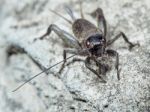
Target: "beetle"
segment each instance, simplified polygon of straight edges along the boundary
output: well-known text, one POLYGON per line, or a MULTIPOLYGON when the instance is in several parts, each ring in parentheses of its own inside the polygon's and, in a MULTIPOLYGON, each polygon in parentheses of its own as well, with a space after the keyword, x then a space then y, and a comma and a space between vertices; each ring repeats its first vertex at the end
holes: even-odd
MULTIPOLYGON (((97 60, 98 57, 102 57, 102 58, 106 56, 115 56, 116 58, 115 69, 116 67, 117 72, 117 76, 118 80, 120 79, 119 72, 119 56, 118 52, 112 49, 108 49, 108 47, 118 39, 121 37, 122 37, 129 46, 130 51, 134 46, 139 45, 138 43, 133 44, 135 43, 130 42, 126 35, 122 32, 121 32, 112 39, 111 40, 107 40, 107 29, 106 20, 104 16, 103 11, 101 8, 97 8, 96 10, 91 13, 91 16, 97 19, 97 27, 92 23, 85 19, 82 11, 82 7, 80 7, 81 17, 82 18, 75 18, 72 11, 69 7, 66 7, 66 9, 68 13, 71 17, 73 21, 73 22, 67 19, 53 10, 50 10, 53 12, 66 20, 72 25, 72 29, 74 36, 63 30, 56 25, 55 24, 51 24, 48 28, 46 33, 39 37, 38 39, 43 39, 51 33, 52 31, 56 33, 57 34, 59 38, 63 40, 64 44, 68 46, 67 48, 64 48, 63 55, 64 61, 61 68, 60 68, 59 72, 60 74, 65 65, 66 61, 66 57, 67 53, 74 54, 87 57, 84 62, 86 67, 95 74, 102 80, 102 82, 106 83, 106 81, 100 76, 106 74, 107 70, 107 66, 103 65, 99 60, 97 60), (95 70, 90 66, 90 61, 92 60, 97 63, 100 72, 99 72, 95 70)), ((73 59, 73 62, 78 61, 82 61, 79 59, 73 59)))
MULTIPOLYGON (((102 83, 106 83, 107 82, 103 79, 102 75, 105 75, 108 70, 108 66, 102 62, 98 58, 104 59, 107 60, 106 58, 111 57, 116 57, 115 66, 116 71, 117 69, 117 77, 119 81, 120 79, 120 74, 119 76, 120 71, 119 66, 119 56, 118 52, 112 49, 109 49, 110 44, 111 45, 117 40, 122 37, 124 40, 129 46, 129 50, 136 46, 140 46, 140 44, 138 43, 134 43, 130 42, 125 33, 121 32, 112 39, 107 39, 107 27, 106 20, 104 16, 102 8, 98 8, 91 13, 89 14, 93 17, 97 19, 97 26, 96 26, 92 23, 84 18, 84 15, 82 10, 81 1, 80 3, 80 12, 81 18, 75 18, 75 17, 72 10, 67 6, 65 7, 67 12, 70 16, 72 19, 72 21, 69 20, 55 11, 53 10, 49 10, 52 12, 66 20, 68 23, 72 25, 72 29, 74 36, 65 31, 54 24, 49 25, 48 29, 47 30, 43 35, 39 37, 34 39, 34 42, 39 39, 41 40, 48 36, 52 31, 56 33, 60 39, 64 42, 64 45, 68 47, 67 48, 65 47, 63 51, 63 60, 53 65, 41 72, 35 75, 19 86, 15 89, 12 91, 14 92, 16 91, 28 82, 30 81, 41 74, 47 71, 53 67, 61 63, 63 63, 59 71, 59 73, 61 73, 65 66, 67 59, 69 59, 77 55, 86 57, 85 61, 84 59, 85 66, 92 72, 97 76, 98 76, 102 83), (91 61, 95 62, 99 70, 98 71, 93 69, 91 65, 91 61), (72 56, 68 57, 66 56, 68 53, 73 54, 72 56)), ((83 61, 83 60, 76 58, 74 58, 71 62, 66 65, 68 65, 77 61, 83 61)))

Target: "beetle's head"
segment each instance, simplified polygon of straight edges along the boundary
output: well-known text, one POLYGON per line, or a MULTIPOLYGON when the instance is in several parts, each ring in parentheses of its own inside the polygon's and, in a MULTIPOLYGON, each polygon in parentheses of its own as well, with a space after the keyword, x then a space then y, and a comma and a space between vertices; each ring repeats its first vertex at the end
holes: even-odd
POLYGON ((86 40, 86 46, 89 50, 89 51, 92 55, 99 56, 100 56, 104 53, 105 49, 106 40, 105 39, 103 36, 104 35, 98 34, 91 36, 86 40))

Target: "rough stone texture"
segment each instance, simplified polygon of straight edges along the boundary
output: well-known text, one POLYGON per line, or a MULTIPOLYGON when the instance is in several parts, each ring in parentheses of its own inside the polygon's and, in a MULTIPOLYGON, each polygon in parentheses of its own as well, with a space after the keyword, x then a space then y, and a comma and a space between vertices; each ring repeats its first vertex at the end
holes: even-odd
MULTIPOLYGON (((49 24, 54 23, 69 32, 72 33, 70 25, 61 18, 49 12, 49 8, 54 9, 65 16, 68 17, 63 8, 64 3, 71 6, 75 12, 75 15, 79 17, 79 6, 77 1, 73 0, 1 0, 0 3, 0 73, 0 111, 3 112, 146 112, 150 111, 150 12, 150 0, 123 0, 125 1, 117 0, 94 0, 92 1, 88 0, 84 1, 83 5, 84 13, 88 13, 99 7, 100 7, 104 10, 105 16, 108 22, 110 33, 115 29, 115 33, 109 35, 112 37, 119 31, 125 32, 132 42, 139 42, 141 46, 135 48, 131 51, 127 51, 127 44, 121 39, 115 42, 112 47, 119 52, 120 57, 121 81, 117 81, 115 68, 113 69, 106 75, 107 83, 103 84, 98 81, 96 76, 88 70, 83 63, 77 63, 65 68, 62 74, 56 74, 60 66, 54 67, 48 75, 42 75, 27 84, 19 90, 13 93, 12 90, 29 78, 35 74, 39 73, 41 70, 33 61, 31 57, 39 63, 43 67, 48 67, 61 60, 63 51, 62 42, 53 32, 48 39, 33 42, 34 39, 45 32, 49 24), (7 63, 6 51, 7 47, 12 44, 17 45, 24 49, 28 54, 22 54, 12 55, 7 63)), ((96 23, 90 16, 86 15, 86 18, 96 23)))

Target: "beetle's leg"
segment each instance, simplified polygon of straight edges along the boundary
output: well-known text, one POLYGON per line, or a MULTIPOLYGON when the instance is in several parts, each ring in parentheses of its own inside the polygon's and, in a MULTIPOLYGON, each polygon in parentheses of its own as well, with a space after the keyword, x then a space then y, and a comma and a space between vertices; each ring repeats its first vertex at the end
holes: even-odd
POLYGON ((109 69, 109 66, 103 64, 95 58, 94 60, 99 67, 99 74, 106 75, 106 73, 109 69))
POLYGON ((106 37, 107 31, 107 26, 106 22, 103 12, 104 11, 100 8, 98 8, 93 12, 91 14, 92 17, 96 17, 97 18, 97 22, 99 29, 102 29, 104 34, 104 37, 106 37))
POLYGON ((76 62, 82 62, 80 61, 84 62, 85 61, 79 58, 73 58, 71 61, 66 64, 66 66, 68 66, 76 62))
POLYGON ((109 56, 116 56, 116 60, 115 67, 117 71, 117 76, 118 80, 120 80, 120 76, 119 63, 119 54, 117 53, 118 52, 110 49, 106 50, 106 51, 109 56))
MULTIPOLYGON (((67 63, 66 66, 68 66, 76 62, 78 62, 83 61, 84 63, 84 60, 77 58, 73 58, 73 60, 67 63)), ((61 73, 65 66, 66 60, 65 60, 61 67, 59 71, 59 73, 61 73)), ((66 56, 63 57, 66 58, 66 56)))
POLYGON ((122 32, 119 33, 119 34, 115 36, 116 37, 112 39, 107 42, 107 46, 111 45, 113 43, 118 39, 121 37, 124 37, 122 38, 126 41, 125 42, 129 44, 129 50, 130 50, 135 46, 139 46, 139 43, 133 44, 135 43, 130 42, 126 35, 122 32))
POLYGON ((101 79, 103 83, 107 83, 106 82, 100 75, 101 74, 98 74, 92 67, 91 69, 90 62, 91 58, 89 57, 87 57, 85 61, 85 66, 91 71, 95 74, 101 79))
POLYGON ((39 39, 42 39, 49 35, 51 32, 52 31, 54 31, 58 36, 59 37, 61 38, 68 47, 79 48, 80 48, 80 46, 78 40, 74 37, 65 31, 61 29, 56 25, 55 24, 51 24, 48 28, 46 33, 39 37, 39 39))
MULTIPOLYGON (((70 54, 82 55, 82 49, 81 51, 77 49, 70 48, 66 48, 63 53, 64 62, 63 63, 59 71, 59 73, 61 73, 65 66, 67 54, 69 53, 70 54)), ((75 62, 76 61, 81 61, 79 59, 77 60, 74 59, 73 61, 75 62)), ((67 65, 68 65, 68 64, 67 63, 67 65)))

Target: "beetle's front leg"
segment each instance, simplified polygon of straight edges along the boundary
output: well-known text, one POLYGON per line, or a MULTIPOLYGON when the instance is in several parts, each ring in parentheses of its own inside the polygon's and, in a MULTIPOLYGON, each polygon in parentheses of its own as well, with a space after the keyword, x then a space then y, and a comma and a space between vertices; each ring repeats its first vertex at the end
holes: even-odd
POLYGON ((118 52, 110 49, 106 50, 106 51, 109 56, 116 56, 116 60, 115 67, 117 71, 117 76, 118 80, 120 80, 120 76, 119 63, 119 54, 117 53, 118 52))
MULTIPOLYGON (((68 66, 76 62, 82 62, 80 61, 84 62, 85 61, 79 58, 73 58, 71 61, 66 64, 66 66, 68 66)), ((62 66, 60 70, 59 69, 59 73, 61 73, 65 66, 66 61, 65 61, 62 66)))
POLYGON ((109 69, 110 70, 109 66, 106 64, 101 63, 100 61, 95 58, 94 60, 99 68, 99 74, 106 75, 106 73, 109 69))
POLYGON ((79 58, 73 58, 71 61, 66 64, 66 66, 68 66, 76 62, 82 62, 80 61, 84 62, 84 60, 79 58))
POLYGON ((130 42, 126 35, 122 32, 119 33, 119 34, 114 37, 116 38, 112 38, 114 39, 108 41, 107 44, 107 46, 111 45, 113 43, 121 37, 125 40, 125 42, 129 44, 129 50, 130 50, 135 46, 139 46, 141 44, 137 43, 135 44, 131 42, 130 42))
MULTIPOLYGON (((96 75, 101 79, 103 83, 107 83, 106 82, 97 71, 93 69, 90 65, 91 63, 90 62, 91 58, 89 57, 87 57, 85 61, 85 66, 96 75)), ((99 67, 100 67, 100 66, 99 65, 99 67)))
POLYGON ((104 16, 103 11, 101 8, 97 8, 96 10, 91 13, 92 18, 93 17, 96 17, 97 18, 97 22, 99 29, 102 29, 104 34, 104 37, 106 37, 107 31, 107 26, 106 21, 104 16))
POLYGON ((51 24, 48 28, 46 33, 41 36, 40 37, 35 39, 34 41, 38 39, 43 39, 51 33, 51 31, 54 31, 58 36, 60 38, 63 40, 64 44, 68 46, 69 47, 76 48, 80 48, 80 45, 77 39, 67 32, 61 29, 56 25, 55 24, 51 24))
MULTIPOLYGON (((72 54, 81 55, 85 54, 86 55, 89 53, 85 50, 81 49, 69 48, 65 48, 63 52, 63 55, 64 61, 59 71, 59 73, 61 73, 65 66, 67 54, 72 54)), ((83 61, 83 60, 75 58, 71 61, 71 62, 66 65, 70 65, 70 64, 75 62, 78 61, 83 61)))

